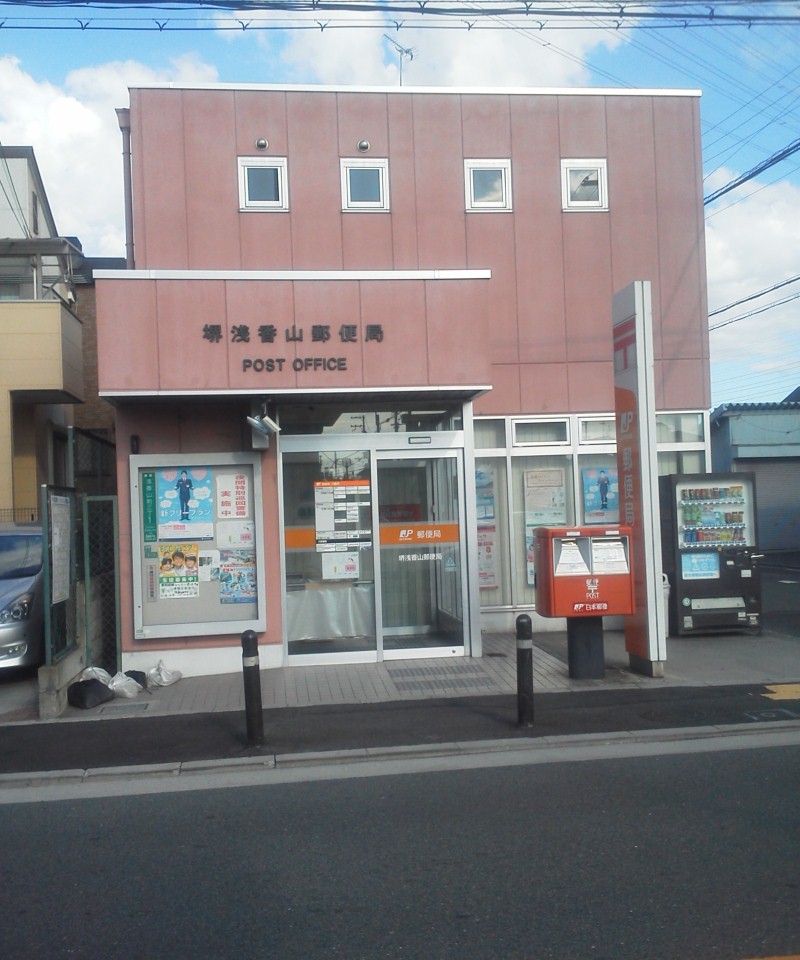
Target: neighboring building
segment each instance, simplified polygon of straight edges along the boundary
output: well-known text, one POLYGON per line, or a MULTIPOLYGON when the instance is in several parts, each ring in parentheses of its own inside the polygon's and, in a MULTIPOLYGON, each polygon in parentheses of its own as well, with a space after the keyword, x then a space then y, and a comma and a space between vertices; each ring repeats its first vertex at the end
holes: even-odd
POLYGON ((758 545, 763 551, 800 550, 800 412, 800 399, 796 390, 784 402, 723 404, 711 413, 711 446, 713 471, 721 472, 752 471, 755 475, 758 545))
POLYGON ((0 354, 0 520, 37 518, 41 483, 68 484, 68 427, 72 422, 72 407, 83 400, 82 329, 76 312, 73 278, 84 257, 75 242, 59 236, 31 147, 0 147, 0 330, 3 339, 0 354))
POLYGON ((611 319, 611 296, 636 279, 652 282, 659 461, 662 472, 702 472, 708 468, 709 362, 698 94, 694 91, 349 89, 226 86, 132 88, 129 108, 118 111, 129 168, 128 270, 97 273, 99 392, 117 406, 124 666, 145 666, 162 656, 188 675, 241 669, 239 634, 249 628, 259 633, 262 666, 481 654, 481 628, 510 628, 518 611, 536 609, 530 533, 539 524, 618 524, 611 319))
POLYGON ((114 418, 114 407, 98 395, 97 371, 96 292, 93 270, 125 269, 125 258, 86 257, 74 277, 75 309, 81 320, 83 337, 84 383, 84 403, 75 407, 72 453, 74 487, 78 492, 93 495, 111 495, 116 493, 116 466, 114 418))

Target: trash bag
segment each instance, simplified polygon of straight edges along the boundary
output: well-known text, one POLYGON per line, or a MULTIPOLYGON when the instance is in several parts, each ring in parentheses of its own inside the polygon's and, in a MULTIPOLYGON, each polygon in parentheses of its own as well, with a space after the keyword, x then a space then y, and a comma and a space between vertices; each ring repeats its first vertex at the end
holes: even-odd
POLYGON ((113 691, 114 695, 131 699, 136 697, 143 688, 136 680, 119 671, 110 679, 109 688, 113 691))
POLYGON ((96 679, 108 686, 112 679, 110 674, 105 670, 99 667, 93 666, 85 668, 81 673, 79 678, 82 680, 96 679))
POLYGON ((127 670, 124 675, 132 679, 144 690, 146 691, 148 684, 146 671, 136 670, 127 670))
POLYGON ((69 705, 83 709, 90 709, 114 698, 115 694, 107 684, 96 678, 79 680, 69 685, 67 689, 67 700, 69 705))
POLYGON ((156 667, 150 669, 147 674, 148 685, 153 686, 168 686, 180 680, 182 676, 181 672, 177 670, 170 670, 165 667, 163 661, 159 661, 156 667))

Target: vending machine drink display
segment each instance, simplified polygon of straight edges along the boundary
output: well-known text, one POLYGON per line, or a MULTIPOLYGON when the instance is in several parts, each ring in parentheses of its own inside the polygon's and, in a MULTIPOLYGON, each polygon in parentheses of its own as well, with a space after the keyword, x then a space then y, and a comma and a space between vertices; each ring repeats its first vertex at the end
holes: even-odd
POLYGON ((663 570, 670 582, 669 627, 672 635, 696 634, 731 629, 761 632, 761 596, 757 546, 754 475, 750 473, 727 474, 673 475, 660 478, 660 497, 663 570))

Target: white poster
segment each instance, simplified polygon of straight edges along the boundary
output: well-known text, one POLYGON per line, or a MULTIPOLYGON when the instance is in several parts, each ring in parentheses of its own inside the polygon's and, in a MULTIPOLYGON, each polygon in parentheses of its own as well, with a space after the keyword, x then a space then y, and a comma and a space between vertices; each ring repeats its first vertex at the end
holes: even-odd
POLYGON ((70 598, 71 544, 70 502, 67 497, 52 495, 50 499, 50 532, 52 559, 52 572, 51 601, 54 605, 70 598))
POLYGON ((236 519, 246 519, 250 514, 250 488, 247 475, 243 472, 230 474, 226 473, 217 475, 216 492, 217 499, 216 506, 216 515, 219 520, 236 519))
POLYGON ((497 587, 495 554, 496 534, 496 527, 492 526, 478 526, 478 563, 479 585, 480 589, 488 589, 497 587))
POLYGON ((322 574, 323 580, 335 580, 358 579, 360 572, 360 560, 358 552, 339 552, 322 553, 322 574))
POLYGON ((564 468, 543 468, 524 471, 524 492, 527 584, 532 587, 535 583, 534 542, 533 529, 539 526, 566 525, 566 501, 565 472, 564 468))

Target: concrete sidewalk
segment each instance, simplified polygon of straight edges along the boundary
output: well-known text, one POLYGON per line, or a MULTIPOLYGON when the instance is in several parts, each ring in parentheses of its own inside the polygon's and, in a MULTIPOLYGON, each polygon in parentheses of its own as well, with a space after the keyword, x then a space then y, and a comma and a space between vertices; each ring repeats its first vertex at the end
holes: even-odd
MULTIPOLYGON (((516 640, 512 634, 484 634, 484 656, 478 659, 458 658, 388 661, 380 663, 285 668, 262 671, 262 702, 265 709, 354 704, 367 704, 516 694, 516 640)), ((630 671, 622 632, 605 631, 605 678, 601 680, 571 680, 568 675, 566 633, 538 634, 534 640, 534 685, 535 695, 597 690, 633 689, 656 690, 670 687, 736 685, 800 682, 800 639, 766 630, 761 636, 731 634, 669 639, 664 679, 649 678, 630 671)), ((88 711, 69 708, 55 722, 244 711, 244 692, 241 672, 211 677, 184 678, 172 686, 151 689, 130 700, 119 698, 88 711)), ((11 680, 0 678, 0 724, 38 722, 36 678, 11 680)))

